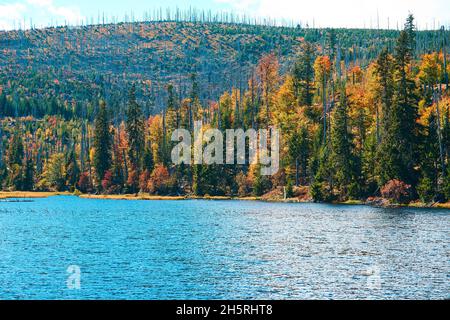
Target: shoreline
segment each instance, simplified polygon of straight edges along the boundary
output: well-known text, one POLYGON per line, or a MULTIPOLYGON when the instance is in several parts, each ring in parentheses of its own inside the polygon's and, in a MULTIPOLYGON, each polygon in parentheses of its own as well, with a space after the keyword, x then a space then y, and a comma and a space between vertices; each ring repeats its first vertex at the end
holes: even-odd
MULTIPOLYGON (((76 196, 83 199, 104 200, 114 200, 127 201, 131 200, 150 201, 172 201, 195 200, 228 201, 226 200, 245 201, 259 201, 271 203, 302 203, 306 204, 315 202, 300 200, 296 198, 282 200, 284 199, 267 199, 259 197, 242 197, 220 196, 206 196, 202 197, 190 196, 161 196, 146 194, 137 194, 107 195, 78 194, 67 192, 8 192, 0 191, 0 200, 15 199, 32 199, 47 198, 57 196, 76 196)), ((450 202, 444 203, 427 204, 419 202, 415 202, 405 205, 384 205, 378 206, 368 202, 357 200, 350 200, 352 201, 327 203, 327 204, 344 205, 359 205, 389 208, 413 208, 436 209, 450 209, 450 202)))

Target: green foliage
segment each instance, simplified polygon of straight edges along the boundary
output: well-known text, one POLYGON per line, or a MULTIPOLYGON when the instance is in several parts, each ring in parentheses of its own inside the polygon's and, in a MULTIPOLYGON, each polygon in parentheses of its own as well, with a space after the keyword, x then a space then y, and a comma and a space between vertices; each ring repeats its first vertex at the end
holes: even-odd
POLYGON ((295 96, 299 104, 303 106, 311 106, 313 102, 314 92, 314 69, 315 51, 313 45, 306 41, 302 47, 302 51, 294 65, 293 71, 292 72, 295 91, 295 96))
MULTIPOLYGON (((333 114, 331 130, 331 149, 330 164, 333 170, 332 174, 335 185, 340 191, 340 196, 341 200, 347 200, 350 194, 349 191, 350 184, 353 182, 358 182, 359 174, 357 171, 357 164, 356 157, 354 154, 354 147, 352 141, 353 138, 348 129, 347 98, 345 90, 344 88, 341 93, 340 101, 333 114)), ((352 188, 352 196, 355 196, 356 191, 354 185, 352 188)))
POLYGON ((47 165, 45 173, 45 184, 50 190, 61 191, 66 191, 66 170, 65 165, 66 161, 65 159, 65 155, 61 153, 57 153, 52 156, 47 165))
POLYGON ((141 107, 136 100, 136 88, 133 84, 129 94, 129 98, 128 107, 126 115, 127 116, 126 123, 126 131, 128 135, 128 141, 129 145, 128 154, 130 161, 132 169, 133 168, 139 172, 141 168, 141 164, 143 153, 142 151, 144 147, 144 118, 141 107))
MULTIPOLYGON (((101 183, 104 178, 105 174, 111 167, 111 148, 112 140, 111 142, 110 124, 107 111, 105 102, 100 100, 99 110, 95 121, 94 128, 94 146, 95 150, 94 159, 94 166, 96 171, 97 179, 97 184, 100 189, 101 183)), ((74 175, 74 172, 70 172, 70 174, 74 175)), ((72 178, 76 179, 75 177, 72 178)), ((73 158, 72 161, 73 164, 73 158)))
POLYGON ((257 165, 254 172, 253 191, 253 195, 257 197, 259 197, 263 195, 268 191, 270 190, 271 186, 270 180, 269 180, 267 176, 265 176, 261 175, 261 165, 257 165))
POLYGON ((445 178, 444 176, 444 186, 443 190, 445 197, 446 200, 449 201, 450 201, 450 165, 447 169, 447 173, 445 178))
POLYGON ((9 165, 11 166, 18 165, 19 167, 22 166, 24 157, 24 149, 23 145, 22 136, 20 133, 19 121, 16 121, 16 125, 14 133, 12 137, 12 141, 10 142, 9 153, 9 165))
POLYGON ((310 187, 310 194, 314 202, 322 202, 326 201, 327 197, 326 195, 327 193, 325 185, 323 182, 316 181, 312 183, 310 187))
POLYGON ((67 159, 66 166, 67 184, 69 187, 70 192, 74 192, 76 188, 80 178, 80 169, 77 162, 75 150, 72 148, 67 159))
POLYGON ((299 130, 294 131, 288 142, 289 144, 289 160, 291 164, 295 167, 295 182, 296 186, 300 186, 300 182, 305 183, 307 182, 307 175, 308 159, 310 155, 310 144, 309 135, 306 126, 301 126, 299 130), (300 172, 301 174, 301 181, 300 181, 300 172))
POLYGON ((32 159, 28 158, 26 162, 24 167, 23 178, 21 189, 24 191, 33 191, 34 189, 34 164, 32 159))
POLYGON ((417 191, 422 202, 427 203, 431 203, 436 193, 435 185, 431 179, 427 177, 423 177, 420 181, 417 188, 417 191))
POLYGON ((291 179, 289 179, 286 187, 286 198, 292 198, 294 197, 294 193, 293 186, 294 185, 291 179))

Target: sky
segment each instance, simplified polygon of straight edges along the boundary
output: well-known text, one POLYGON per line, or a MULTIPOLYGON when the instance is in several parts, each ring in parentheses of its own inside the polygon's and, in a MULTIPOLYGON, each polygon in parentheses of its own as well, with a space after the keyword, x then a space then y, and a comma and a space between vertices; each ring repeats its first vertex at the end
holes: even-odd
POLYGON ((136 20, 142 20, 145 11, 150 11, 161 8, 175 8, 186 9, 190 7, 218 12, 225 11, 257 17, 290 21, 316 27, 369 27, 395 28, 402 25, 408 13, 414 13, 419 29, 430 29, 437 28, 442 25, 450 27, 450 5, 449 0, 313 0, 166 0, 79 0, 75 1, 61 0, 0 0, 0 30, 6 30, 22 28, 29 28, 31 24, 37 27, 45 27, 51 25, 77 25, 92 21, 97 22, 99 16, 117 17, 118 21, 124 21, 125 16, 134 16, 136 20))

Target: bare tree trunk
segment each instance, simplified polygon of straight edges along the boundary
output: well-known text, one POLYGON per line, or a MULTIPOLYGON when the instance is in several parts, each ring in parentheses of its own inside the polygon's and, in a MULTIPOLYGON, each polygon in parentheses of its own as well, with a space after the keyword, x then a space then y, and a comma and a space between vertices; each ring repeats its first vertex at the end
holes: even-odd
POLYGON ((440 156, 442 175, 442 177, 445 177, 446 173, 445 163, 444 154, 443 140, 441 127, 441 123, 439 105, 439 97, 436 93, 434 94, 436 106, 437 122, 438 138, 439 142, 440 156))

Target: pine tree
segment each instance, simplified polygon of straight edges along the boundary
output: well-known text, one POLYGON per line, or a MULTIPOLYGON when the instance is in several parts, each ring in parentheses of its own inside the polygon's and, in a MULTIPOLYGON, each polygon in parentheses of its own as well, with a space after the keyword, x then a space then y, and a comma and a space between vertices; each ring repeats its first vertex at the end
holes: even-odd
POLYGON ((381 97, 383 109, 382 130, 382 140, 378 152, 378 157, 380 181, 381 186, 391 180, 396 179, 403 181, 414 186, 417 182, 417 174, 415 170, 418 161, 417 148, 417 144, 419 140, 419 130, 416 120, 418 118, 417 103, 417 99, 415 95, 415 82, 410 78, 409 71, 409 67, 412 60, 412 50, 411 50, 413 39, 407 30, 401 32, 397 43, 394 62, 394 81, 392 84, 391 71, 391 60, 385 49, 378 59, 377 67, 382 93, 381 97))
POLYGON ((154 168, 153 153, 151 147, 146 147, 145 150, 143 160, 143 169, 149 171, 147 172, 152 172, 154 168))
POLYGON ((69 187, 72 192, 74 191, 78 182, 80 178, 80 169, 78 165, 76 157, 76 153, 73 147, 69 153, 66 164, 67 183, 69 187))
POLYGON ((24 169, 22 185, 22 190, 25 191, 33 191, 34 189, 34 165, 33 161, 30 156, 26 161, 24 169))
MULTIPOLYGON (((354 147, 352 141, 352 136, 349 130, 348 119, 348 106, 345 88, 343 88, 340 97, 340 101, 333 113, 331 132, 331 149, 330 162, 333 169, 333 180, 340 193, 341 200, 345 200, 349 195, 349 189, 351 182, 358 182, 358 175, 356 172, 356 157, 354 154, 354 147)), ((353 194, 350 196, 358 196, 353 194)))
POLYGON ((289 141, 289 157, 291 161, 295 168, 295 185, 298 187, 301 183, 305 184, 307 179, 307 169, 309 153, 309 140, 307 128, 303 125, 301 128, 293 133, 289 141), (300 177, 300 172, 301 174, 301 180, 300 177))
POLYGON ((437 124, 437 120, 436 115, 432 112, 428 118, 428 125, 425 130, 426 131, 421 150, 421 179, 418 186, 418 192, 420 197, 423 202, 427 203, 431 202, 438 191, 438 184, 440 161, 439 144, 437 124))
POLYGON ((313 102, 314 92, 314 57, 315 51, 313 45, 306 41, 304 45, 303 45, 301 54, 295 64, 292 73, 295 91, 295 95, 297 100, 300 105, 307 106, 311 106, 313 102))
POLYGON ((377 75, 379 84, 380 92, 378 93, 381 104, 381 132, 379 138, 380 140, 377 149, 377 163, 375 169, 379 177, 379 183, 381 187, 390 180, 395 175, 392 171, 393 163, 394 159, 391 157, 395 152, 395 140, 393 140, 392 131, 391 129, 394 88, 394 63, 393 59, 389 53, 386 47, 380 54, 377 60, 375 71, 377 75))
POLYGON ((134 85, 133 85, 130 91, 128 109, 126 115, 127 116, 126 123, 126 130, 128 137, 128 143, 129 147, 128 151, 128 155, 131 166, 131 169, 140 172, 141 167, 145 141, 144 140, 144 129, 145 131, 144 117, 142 112, 141 107, 136 100, 136 89, 134 85))
POLYGON ((100 100, 99 110, 95 121, 94 128, 94 146, 95 150, 94 163, 94 167, 96 172, 97 180, 97 186, 100 190, 101 186, 101 183, 105 176, 105 174, 111 167, 111 155, 112 139, 110 131, 110 124, 105 102, 100 100))
POLYGON ((15 129, 13 133, 12 140, 10 144, 9 151, 9 159, 8 163, 10 167, 14 165, 22 166, 24 157, 24 148, 22 138, 22 136, 18 121, 16 121, 16 125, 15 129))
POLYGON ((409 49, 411 53, 411 56, 415 56, 414 55, 416 48, 416 36, 415 32, 416 28, 414 23, 415 17, 411 14, 409 14, 406 21, 405 26, 405 31, 409 40, 409 49))
POLYGON ((395 58, 396 69, 395 74, 396 90, 395 94, 390 126, 393 134, 392 137, 398 147, 393 150, 394 177, 414 186, 417 181, 417 175, 414 168, 417 164, 417 143, 419 139, 419 128, 416 121, 418 117, 418 102, 415 93, 416 86, 414 80, 410 78, 408 71, 409 66, 412 60, 412 46, 413 40, 407 31, 402 31, 397 44, 395 58))

